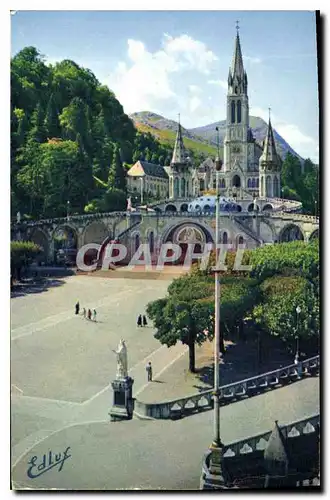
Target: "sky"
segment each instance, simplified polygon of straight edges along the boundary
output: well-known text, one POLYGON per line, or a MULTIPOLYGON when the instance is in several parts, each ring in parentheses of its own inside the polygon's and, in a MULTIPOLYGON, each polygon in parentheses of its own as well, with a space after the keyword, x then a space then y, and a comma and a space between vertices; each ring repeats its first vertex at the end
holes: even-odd
POLYGON ((139 111, 152 111, 170 119, 177 120, 179 112, 184 128, 194 128, 225 119, 228 69, 231 64, 238 20, 244 66, 248 76, 250 115, 268 120, 268 110, 270 106, 273 126, 297 153, 318 163, 318 85, 315 13, 310 11, 17 11, 11 18, 11 51, 13 55, 26 46, 35 46, 45 57, 46 61, 53 64, 63 59, 70 59, 93 72, 100 82, 107 85, 114 92, 128 114, 139 111))

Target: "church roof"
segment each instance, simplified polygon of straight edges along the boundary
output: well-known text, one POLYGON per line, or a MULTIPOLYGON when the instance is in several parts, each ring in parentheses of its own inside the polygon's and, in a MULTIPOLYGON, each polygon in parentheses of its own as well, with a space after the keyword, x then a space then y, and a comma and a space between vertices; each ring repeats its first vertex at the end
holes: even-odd
POLYGON ((144 175, 161 178, 168 179, 168 175, 163 166, 139 160, 134 164, 128 172, 128 175, 134 177, 140 177, 144 175))
POLYGON ((175 143, 171 164, 182 164, 186 163, 187 154, 184 145, 182 135, 182 131, 180 122, 179 121, 178 128, 178 129, 175 143))

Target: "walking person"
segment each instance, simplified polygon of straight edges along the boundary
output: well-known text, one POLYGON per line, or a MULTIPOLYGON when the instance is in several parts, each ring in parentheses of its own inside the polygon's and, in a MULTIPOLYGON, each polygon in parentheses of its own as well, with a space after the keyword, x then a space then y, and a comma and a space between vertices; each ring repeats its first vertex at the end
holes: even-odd
POLYGON ((79 301, 78 301, 75 306, 75 314, 77 315, 79 314, 80 306, 79 301))
POLYGON ((90 309, 88 309, 88 319, 91 320, 91 318, 92 314, 90 309))
POLYGON ((83 316, 85 320, 86 318, 86 309, 84 306, 83 311, 83 316))
POLYGON ((93 321, 97 322, 96 321, 96 318, 97 314, 95 309, 93 309, 93 321))
POLYGON ((151 381, 152 381, 152 366, 150 361, 149 361, 147 366, 146 367, 148 382, 151 381))
POLYGON ((143 326, 147 326, 148 325, 146 316, 144 314, 143 316, 143 326))
POLYGON ((143 327, 142 326, 142 318, 141 313, 138 317, 137 322, 137 326, 143 327))

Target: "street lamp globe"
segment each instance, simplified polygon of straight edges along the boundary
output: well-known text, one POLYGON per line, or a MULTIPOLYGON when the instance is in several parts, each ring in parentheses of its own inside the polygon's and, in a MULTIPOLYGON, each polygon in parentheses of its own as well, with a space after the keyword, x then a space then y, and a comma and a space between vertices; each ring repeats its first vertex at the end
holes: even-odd
POLYGON ((299 314, 301 313, 301 309, 299 305, 296 307, 296 311, 298 315, 299 314))

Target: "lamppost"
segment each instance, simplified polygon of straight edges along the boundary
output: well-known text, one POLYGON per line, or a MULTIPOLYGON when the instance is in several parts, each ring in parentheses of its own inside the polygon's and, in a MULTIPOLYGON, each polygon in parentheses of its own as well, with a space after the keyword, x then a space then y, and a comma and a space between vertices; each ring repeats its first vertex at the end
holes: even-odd
POLYGON ((317 201, 315 198, 314 202, 315 208, 315 219, 317 219, 317 201))
POLYGON ((299 305, 296 307, 297 319, 297 326, 296 333, 297 331, 296 340, 296 350, 295 359, 295 363, 298 363, 299 361, 299 314, 301 313, 301 309, 299 305))
POLYGON ((70 204, 70 202, 68 199, 67 204, 67 221, 69 221, 70 204))
POLYGON ((143 177, 140 177, 141 187, 141 206, 143 203, 143 177))

